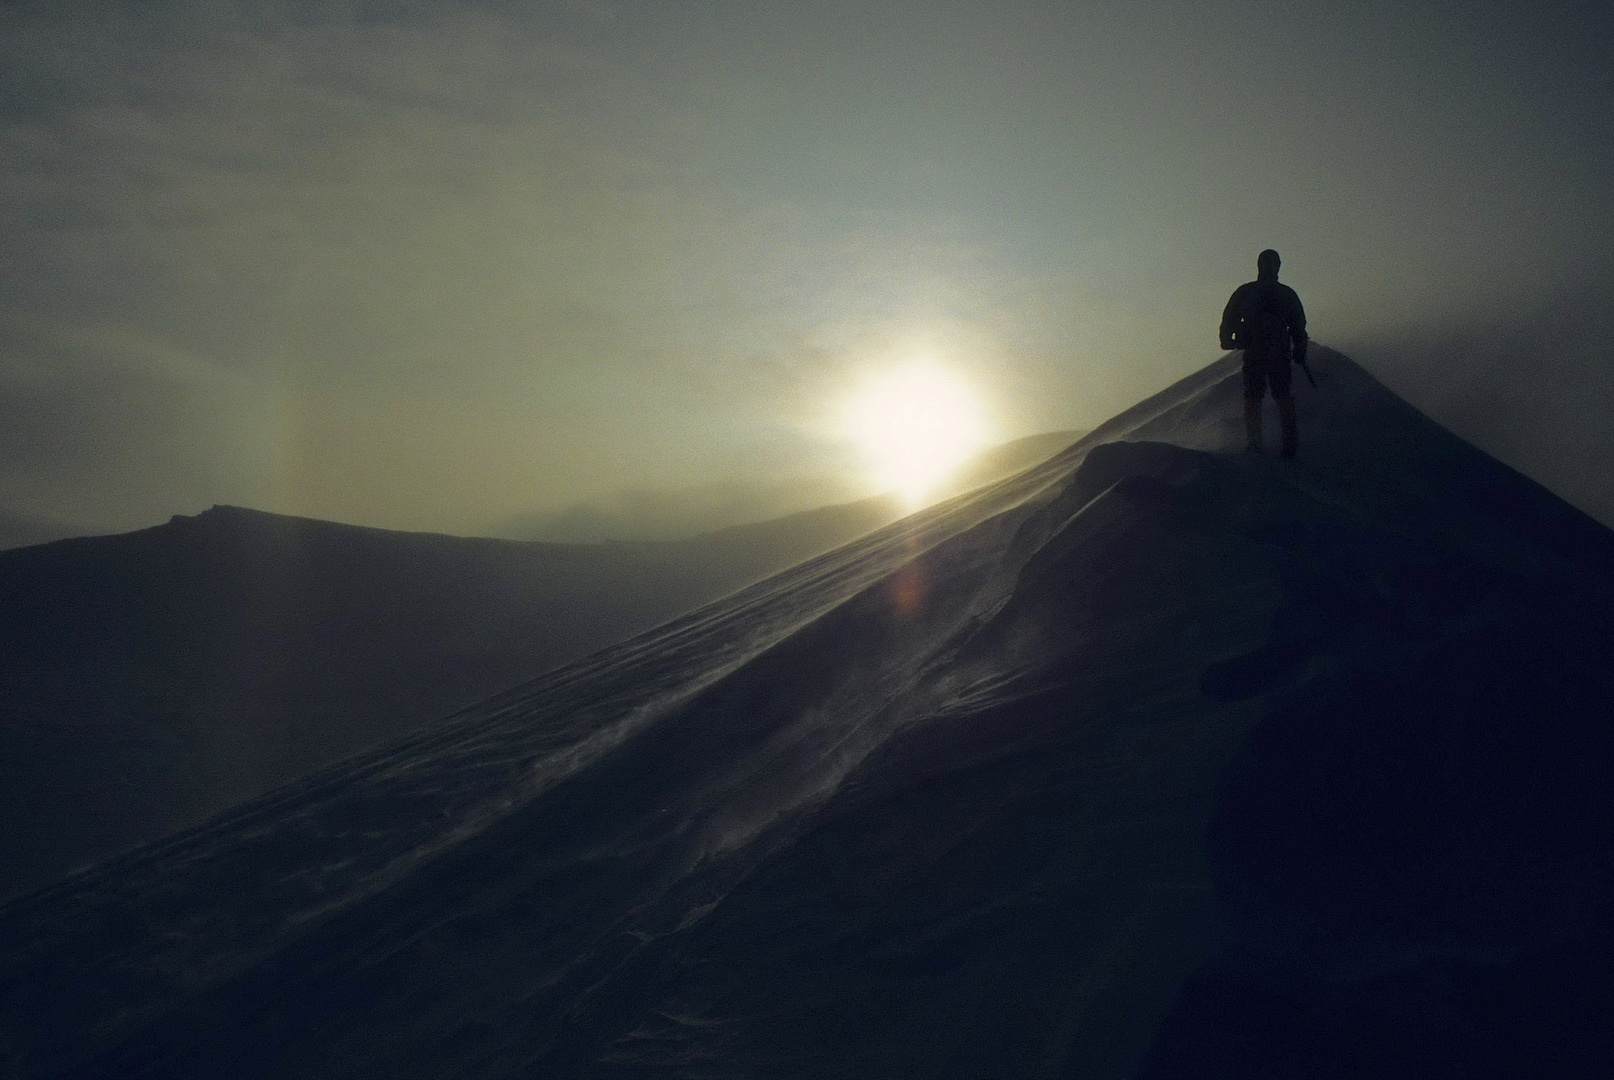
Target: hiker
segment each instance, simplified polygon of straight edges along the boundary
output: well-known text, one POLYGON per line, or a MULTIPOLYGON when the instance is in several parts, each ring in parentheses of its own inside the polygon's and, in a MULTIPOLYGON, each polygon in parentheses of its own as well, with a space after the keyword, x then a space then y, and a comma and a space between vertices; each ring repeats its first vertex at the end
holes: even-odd
POLYGON ((1295 407, 1291 391, 1291 358, 1305 370, 1308 341, 1304 310, 1294 290, 1278 282, 1279 253, 1269 248, 1257 256, 1258 280, 1241 285, 1232 295, 1223 313, 1219 338, 1224 349, 1243 349, 1244 413, 1248 451, 1259 452, 1262 448, 1262 400, 1269 385, 1277 406, 1281 425, 1283 458, 1293 458, 1297 447, 1295 407))

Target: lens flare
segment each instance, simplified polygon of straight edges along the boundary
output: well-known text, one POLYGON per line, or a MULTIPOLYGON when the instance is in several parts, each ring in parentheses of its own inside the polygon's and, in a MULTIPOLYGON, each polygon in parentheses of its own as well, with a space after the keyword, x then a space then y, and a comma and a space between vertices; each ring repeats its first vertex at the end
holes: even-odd
POLYGON ((985 443, 986 427, 979 403, 968 387, 951 373, 927 364, 914 364, 882 375, 853 401, 847 415, 847 430, 869 459, 880 481, 900 494, 912 506, 921 504, 925 496, 985 443))

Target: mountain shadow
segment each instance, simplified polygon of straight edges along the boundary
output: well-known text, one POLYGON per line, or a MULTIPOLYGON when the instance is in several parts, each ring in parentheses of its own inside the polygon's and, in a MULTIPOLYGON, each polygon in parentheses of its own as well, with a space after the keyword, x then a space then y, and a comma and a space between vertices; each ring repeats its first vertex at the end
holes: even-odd
POLYGON ((1316 349, 1317 394, 1300 397, 1302 454, 1294 463, 1242 453, 1237 360, 1220 360, 1014 478, 936 506, 468 710, 452 721, 298 781, 221 818, 0 907, 0 1032, 13 1076, 1121 1077, 1590 1075, 1606 1061, 1613 806, 1606 657, 1614 643, 1614 534, 1423 417, 1338 353, 1316 349))

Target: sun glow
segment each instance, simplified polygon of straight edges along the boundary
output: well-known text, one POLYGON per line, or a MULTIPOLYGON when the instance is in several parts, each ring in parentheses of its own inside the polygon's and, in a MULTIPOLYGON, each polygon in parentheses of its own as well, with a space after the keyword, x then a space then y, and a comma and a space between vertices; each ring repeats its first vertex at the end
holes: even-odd
POLYGON ((847 430, 869 459, 881 482, 898 492, 911 505, 919 505, 926 495, 985 443, 986 427, 979 403, 968 387, 953 375, 932 365, 916 363, 887 373, 865 388, 852 402, 847 414, 847 430))

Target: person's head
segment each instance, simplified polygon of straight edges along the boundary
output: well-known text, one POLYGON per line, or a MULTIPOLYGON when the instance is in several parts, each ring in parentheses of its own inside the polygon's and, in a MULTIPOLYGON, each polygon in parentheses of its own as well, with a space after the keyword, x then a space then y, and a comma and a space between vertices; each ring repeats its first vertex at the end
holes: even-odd
POLYGON ((1280 258, 1278 252, 1272 249, 1265 249, 1257 257, 1258 277, 1262 280, 1276 280, 1280 265, 1280 258))

